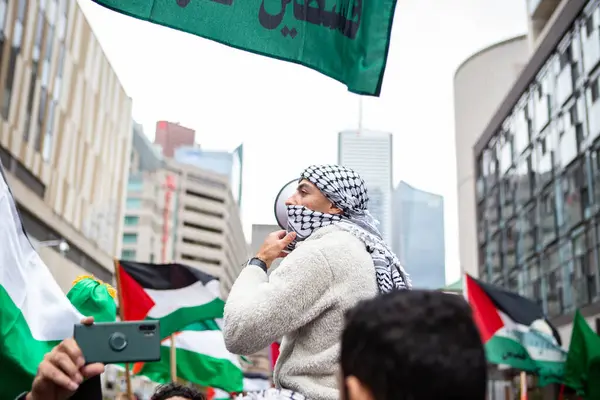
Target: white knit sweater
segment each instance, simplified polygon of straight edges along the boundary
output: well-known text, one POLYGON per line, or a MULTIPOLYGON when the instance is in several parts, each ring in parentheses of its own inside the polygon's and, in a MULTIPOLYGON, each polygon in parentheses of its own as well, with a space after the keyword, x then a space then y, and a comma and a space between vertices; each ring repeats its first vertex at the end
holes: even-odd
POLYGON ((327 226, 316 231, 284 259, 279 267, 269 276, 258 266, 246 266, 233 285, 225 306, 224 323, 224 335, 227 348, 234 354, 248 355, 263 349, 279 338, 283 338, 274 376, 276 386, 300 392, 311 400, 335 400, 339 399, 336 379, 341 335, 345 312, 360 300, 372 297, 378 293, 373 262, 363 243, 352 235, 334 226, 327 226))

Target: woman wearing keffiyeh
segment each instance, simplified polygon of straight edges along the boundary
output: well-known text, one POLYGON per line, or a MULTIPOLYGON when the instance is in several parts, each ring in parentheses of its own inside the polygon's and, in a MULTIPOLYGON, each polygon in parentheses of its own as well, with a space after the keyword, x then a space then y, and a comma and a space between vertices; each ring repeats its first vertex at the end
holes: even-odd
POLYGON ((340 335, 343 328, 344 314, 360 300, 395 290, 410 289, 410 280, 396 257, 384 242, 368 209, 368 196, 365 183, 357 173, 348 168, 335 165, 317 165, 306 168, 300 176, 296 192, 287 200, 288 212, 288 229, 270 234, 255 257, 248 262, 232 288, 225 307, 224 326, 225 343, 231 352, 244 355, 255 353, 282 336, 281 350, 274 373, 275 390, 268 393, 254 394, 247 398, 286 398, 320 400, 338 400, 336 376, 340 335), (282 256, 286 257, 276 270, 267 275, 267 270, 275 259, 282 256))

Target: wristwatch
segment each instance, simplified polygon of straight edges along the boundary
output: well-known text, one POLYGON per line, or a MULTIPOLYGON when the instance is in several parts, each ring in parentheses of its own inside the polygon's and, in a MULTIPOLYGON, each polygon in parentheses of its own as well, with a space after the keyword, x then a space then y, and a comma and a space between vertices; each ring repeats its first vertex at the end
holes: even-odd
POLYGON ((247 265, 254 265, 259 267, 266 273, 268 268, 267 267, 266 263, 262 260, 256 257, 252 257, 247 263, 247 265))

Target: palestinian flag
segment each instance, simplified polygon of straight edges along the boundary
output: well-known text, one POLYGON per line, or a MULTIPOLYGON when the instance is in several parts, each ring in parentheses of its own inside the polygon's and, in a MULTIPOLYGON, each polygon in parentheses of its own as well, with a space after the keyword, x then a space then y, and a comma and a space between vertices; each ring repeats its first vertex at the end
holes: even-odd
MULTIPOLYGON (((182 331, 174 334, 176 351, 177 377, 195 384, 222 390, 228 392, 238 392, 243 390, 244 376, 237 356, 227 351, 220 325, 220 320, 212 320, 191 324, 182 331)), ((133 373, 144 376, 157 383, 167 383, 171 381, 170 366, 171 337, 162 341, 161 350, 161 361, 135 364, 133 373)))
POLYGON ((0 399, 13 399, 23 392, 29 390, 43 356, 64 338, 72 336, 74 324, 80 323, 82 316, 62 291, 47 267, 33 248, 25 232, 1 165, 0 166, 0 367, 2 381, 0 385, 0 399))
POLYGON ((160 321, 161 338, 165 338, 195 322, 223 317, 224 302, 220 297, 220 282, 214 277, 191 267, 180 264, 158 264, 140 263, 120 260, 118 264, 118 281, 121 293, 120 298, 125 320, 132 321, 149 319, 160 321))
POLYGON ((466 280, 466 296, 473 311, 474 318, 485 346, 488 361, 493 364, 507 365, 518 370, 529 372, 540 376, 540 385, 556 382, 562 382, 566 357, 566 353, 560 346, 560 338, 555 328, 547 321, 541 308, 535 303, 528 299, 493 285, 485 283, 467 275, 466 280))

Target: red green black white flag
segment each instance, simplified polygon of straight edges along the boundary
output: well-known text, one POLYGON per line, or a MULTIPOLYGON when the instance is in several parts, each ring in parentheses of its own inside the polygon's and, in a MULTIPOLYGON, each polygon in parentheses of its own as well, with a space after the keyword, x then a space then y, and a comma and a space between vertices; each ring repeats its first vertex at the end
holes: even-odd
POLYGON ((533 373, 540 376, 540 384, 544 385, 552 382, 561 382, 564 374, 564 363, 566 359, 566 351, 561 348, 560 338, 556 330, 545 317, 542 308, 534 302, 524 297, 466 275, 465 280, 465 295, 473 311, 474 318, 485 346, 488 361, 493 364, 506 365, 519 370, 533 373))
POLYGON ((118 267, 121 305, 125 320, 130 321, 151 319, 160 321, 161 338, 165 338, 195 322, 223 318, 224 302, 220 297, 220 283, 217 278, 191 267, 180 264, 158 264, 142 263, 119 260, 118 267))

